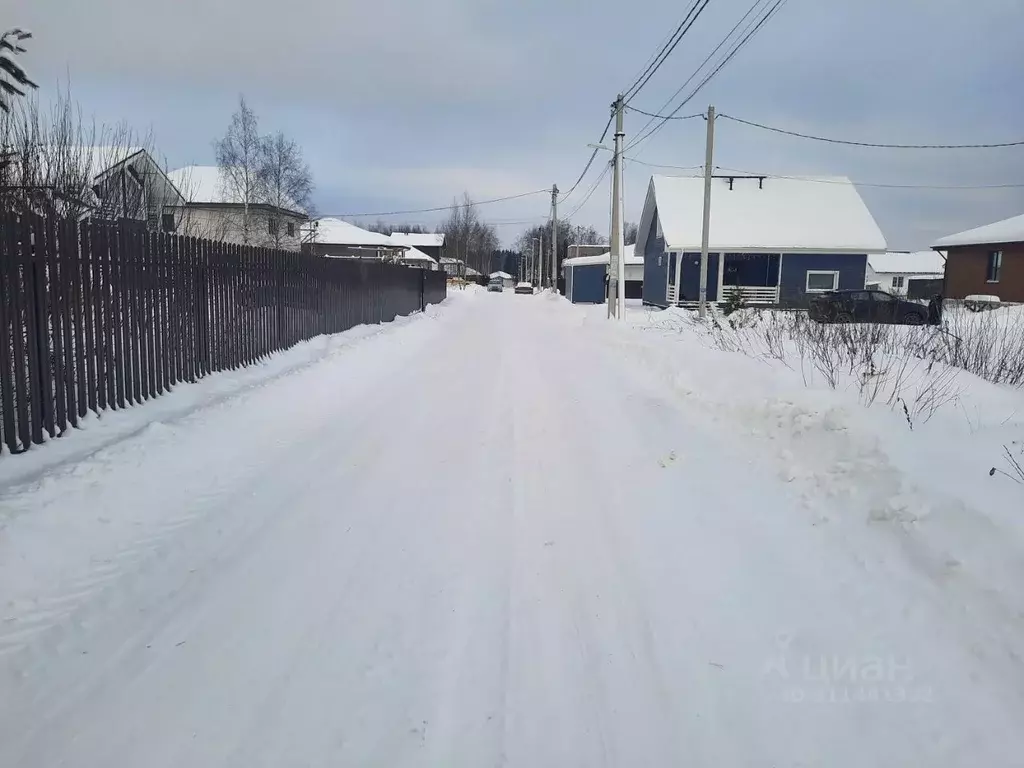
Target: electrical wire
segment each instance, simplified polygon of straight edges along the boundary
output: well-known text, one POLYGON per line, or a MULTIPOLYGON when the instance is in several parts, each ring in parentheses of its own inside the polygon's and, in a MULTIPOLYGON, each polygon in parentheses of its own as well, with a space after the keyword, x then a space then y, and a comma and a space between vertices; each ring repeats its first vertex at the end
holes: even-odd
MULTIPOLYGON (((567 193, 561 196, 561 201, 564 202, 567 198, 573 194, 592 165, 600 148, 595 147, 589 159, 582 172, 567 193)), ((597 143, 603 142, 606 136, 614 118, 614 112, 612 112, 597 143)))
POLYGON ((738 118, 727 114, 721 114, 717 117, 772 132, 812 140, 830 143, 862 147, 896 149, 979 149, 1011 147, 1024 145, 1024 140, 996 143, 966 144, 900 144, 854 141, 824 137, 792 131, 738 118))
POLYGON ((672 115, 668 116, 649 112, 627 105, 624 109, 657 119, 661 119, 684 120, 705 117, 704 113, 699 113, 683 116, 672 115))
POLYGON ((679 170, 702 170, 704 166, 679 166, 641 161, 635 158, 624 156, 624 159, 630 162, 650 167, 659 168, 667 168, 679 170))
MULTIPOLYGON (((701 91, 707 83, 717 75, 732 59, 789 0, 775 0, 774 4, 760 18, 754 25, 753 18, 743 30, 744 35, 728 52, 699 84, 664 118, 644 135, 639 136, 627 146, 627 150, 632 148, 649 138, 659 131, 671 117, 675 115, 701 91)), ((729 32, 723 42, 729 39, 742 21, 742 20, 729 32)), ((710 58, 710 55, 698 68, 693 75, 698 74, 710 58)), ((762 0, 757 0, 752 8, 757 8, 762 0)))
POLYGON ((611 168, 611 164, 605 166, 605 170, 598 176, 594 183, 590 188, 581 202, 575 207, 571 213, 567 214, 564 218, 566 220, 571 220, 588 201, 595 192, 609 172, 611 168))
MULTIPOLYGON (((741 26, 763 3, 770 2, 770 0, 754 0, 753 3, 727 34, 721 39, 716 47, 711 51, 694 71, 670 97, 664 101, 657 111, 659 113, 667 108, 674 100, 697 76, 707 64, 732 37, 741 26)), ((641 136, 653 123, 655 119, 668 119, 663 115, 656 116, 652 114, 649 119, 636 135, 641 136)))
POLYGON ((627 103, 641 91, 669 57, 709 4, 709 0, 696 0, 682 21, 677 28, 672 40, 664 46, 655 59, 648 67, 646 72, 622 96, 627 103))
MULTIPOLYGON (((460 205, 457 203, 436 207, 398 211, 357 213, 340 213, 322 214, 318 218, 355 218, 380 216, 406 215, 411 214, 437 212, 450 210, 455 205, 460 205)), ((542 193, 550 193, 550 189, 542 189, 491 199, 472 201, 472 205, 482 205, 508 201, 542 193)))

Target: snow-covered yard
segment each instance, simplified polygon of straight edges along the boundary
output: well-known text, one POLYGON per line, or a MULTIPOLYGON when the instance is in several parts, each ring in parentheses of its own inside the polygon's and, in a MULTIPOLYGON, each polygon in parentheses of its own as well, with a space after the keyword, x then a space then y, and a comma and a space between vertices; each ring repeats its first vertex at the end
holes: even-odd
POLYGON ((736 328, 696 326, 684 313, 630 309, 626 323, 608 323, 604 308, 573 306, 550 295, 488 294, 472 287, 422 315, 307 343, 254 370, 222 376, 0 464, 0 766, 310 765, 709 766, 1012 766, 1024 752, 1024 490, 1002 450, 1018 450, 1024 437, 1024 392, 933 360, 896 367, 902 345, 880 346, 871 383, 840 348, 835 361, 755 316, 736 328), (942 401, 914 413, 915 397, 937 380, 942 401))

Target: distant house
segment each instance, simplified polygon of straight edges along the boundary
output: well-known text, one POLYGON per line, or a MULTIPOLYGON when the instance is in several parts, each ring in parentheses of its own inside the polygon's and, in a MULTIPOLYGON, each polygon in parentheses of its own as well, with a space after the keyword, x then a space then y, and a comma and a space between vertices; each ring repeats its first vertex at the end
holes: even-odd
POLYGON ((366 230, 337 218, 328 217, 311 222, 304 227, 302 251, 320 256, 342 258, 375 259, 390 261, 398 261, 408 249, 395 243, 390 236, 366 230))
POLYGON ((302 207, 292 203, 280 206, 258 201, 259 195, 246 206, 244 198, 224 177, 218 166, 189 166, 175 170, 168 174, 184 198, 183 210, 178 227, 179 234, 255 246, 300 250, 300 227, 308 218, 302 207))
POLYGON ((866 283, 866 287, 875 287, 893 294, 920 298, 919 293, 933 295, 941 292, 945 269, 945 254, 936 251, 896 252, 889 251, 883 254, 873 254, 869 256, 866 283))
MULTIPOLYGON (((804 306, 814 294, 839 289, 864 288, 869 255, 886 252, 885 238, 850 179, 842 177, 800 178, 748 177, 714 177, 712 190, 706 298, 713 302, 725 301, 732 292, 738 292, 748 303, 804 306)), ((661 307, 695 303, 699 298, 704 182, 701 178, 655 176, 651 179, 637 234, 644 260, 643 301, 661 307)))
POLYGON ((467 268, 463 260, 449 257, 442 257, 439 261, 440 268, 445 272, 449 278, 461 278, 465 277, 467 268))
POLYGON ((968 295, 978 294, 997 295, 1002 301, 1024 302, 1024 214, 943 238, 932 245, 933 249, 947 250, 944 290, 944 295, 949 298, 963 298, 968 295))
MULTIPOLYGON (((569 258, 563 261, 563 273, 565 280, 565 296, 574 303, 604 303, 606 298, 606 279, 611 257, 610 250, 603 253, 569 258)), ((630 299, 643 299, 644 256, 635 254, 635 245, 627 245, 624 250, 625 272, 625 298, 630 299)))
POLYGON ((151 230, 173 231, 176 227, 175 212, 183 202, 179 191, 147 149, 140 147, 105 146, 51 146, 41 145, 25 153, 0 153, 0 182, 5 207, 17 207, 41 213, 81 219, 90 218, 136 222, 151 230))
POLYGON ((515 282, 513 276, 508 273, 501 271, 497 271, 490 274, 489 277, 492 280, 500 279, 504 288, 514 288, 515 282))
MULTIPOLYGON (((408 247, 397 259, 398 263, 408 266, 434 271, 438 270, 438 264, 435 259, 421 250, 415 247, 408 247)), ((392 240, 394 239, 392 234, 392 240)))
POLYGON ((446 236, 442 233, 410 233, 392 232, 391 237, 396 244, 415 248, 430 257, 436 262, 440 260, 443 255, 443 249, 446 236))

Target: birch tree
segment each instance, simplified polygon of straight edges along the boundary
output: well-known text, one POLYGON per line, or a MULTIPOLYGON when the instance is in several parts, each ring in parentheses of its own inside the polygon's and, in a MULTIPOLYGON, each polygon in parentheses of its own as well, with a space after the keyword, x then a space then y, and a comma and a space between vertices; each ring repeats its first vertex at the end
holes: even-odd
POLYGON ((257 218, 252 208, 265 200, 265 190, 262 177, 263 141, 259 134, 257 115, 247 105, 244 96, 240 96, 238 109, 233 115, 225 136, 215 143, 217 161, 225 200, 242 205, 242 216, 239 237, 244 244, 253 243, 257 218))
MULTIPOLYGON (((310 169, 303 159, 301 150, 297 143, 280 132, 263 138, 260 145, 260 179, 265 202, 278 210, 310 214, 310 200, 314 186, 310 169)), ((269 241, 273 246, 279 248, 287 236, 280 223, 269 228, 269 241)))

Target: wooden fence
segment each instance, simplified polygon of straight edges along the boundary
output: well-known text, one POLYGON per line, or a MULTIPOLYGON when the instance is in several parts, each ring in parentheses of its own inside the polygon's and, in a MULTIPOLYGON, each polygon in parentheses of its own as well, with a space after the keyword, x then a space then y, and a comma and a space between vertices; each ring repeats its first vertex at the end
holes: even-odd
POLYGON ((180 382, 193 382, 213 372, 242 367, 316 335, 343 331, 360 324, 386 322, 445 299, 445 274, 376 262, 331 259, 145 231, 130 223, 84 223, 13 214, 0 214, 0 452, 18 453, 63 433, 88 413, 128 407, 162 395, 180 382))

